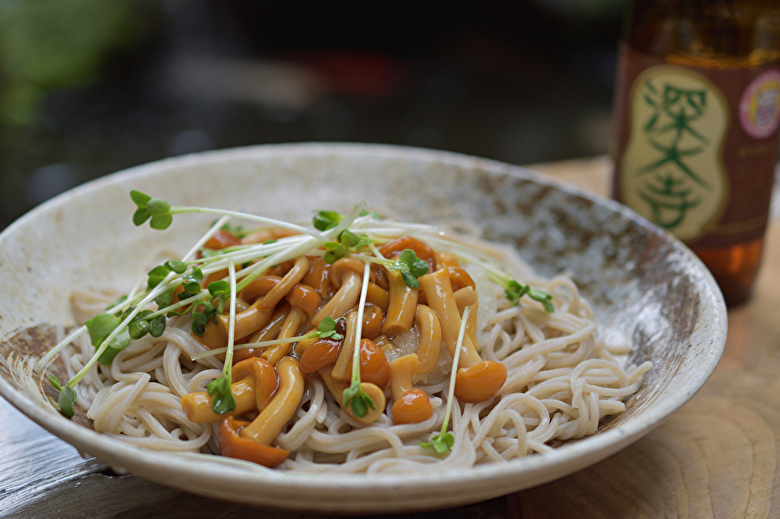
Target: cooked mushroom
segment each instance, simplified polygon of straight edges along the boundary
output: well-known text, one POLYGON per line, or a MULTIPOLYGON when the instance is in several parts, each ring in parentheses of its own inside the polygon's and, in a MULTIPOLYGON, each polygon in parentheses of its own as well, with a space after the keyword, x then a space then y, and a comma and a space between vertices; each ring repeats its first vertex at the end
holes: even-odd
POLYGON ((369 407, 366 415, 362 417, 356 417, 350 408, 342 406, 343 400, 343 392, 350 386, 349 382, 346 382, 333 379, 328 368, 324 368, 318 371, 319 374, 334 397, 344 411, 356 420, 362 423, 369 424, 375 422, 383 413, 385 408, 386 402, 383 390, 373 384, 366 382, 361 382, 361 388, 366 395, 371 399, 374 404, 374 408, 369 407))
POLYGON ((442 334, 441 325, 435 312, 429 307, 425 305, 417 305, 415 317, 419 335, 417 351, 417 365, 416 369, 417 373, 428 373, 432 371, 436 368, 437 363, 442 344, 442 334))
POLYGON ((412 288, 407 285, 399 272, 388 272, 389 286, 389 302, 387 311, 382 329, 382 333, 392 336, 398 335, 410 329, 414 321, 418 297, 419 288, 412 288))
POLYGON ((423 422, 432 416, 432 408, 428 395, 422 391, 413 387, 413 376, 418 364, 418 358, 416 354, 410 354, 394 360, 389 366, 390 372, 390 385, 394 402, 391 408, 392 417, 395 424, 403 424, 423 422))
MULTIPOLYGON (((319 308, 321 301, 319 294, 312 288, 307 285, 302 284, 298 284, 287 294, 286 298, 291 308, 281 328, 278 339, 286 339, 295 336, 298 330, 314 313, 319 308)), ((273 365, 287 355, 292 347, 291 343, 277 344, 269 347, 261 356, 269 361, 273 365)))
MULTIPOLYGON (((500 363, 482 360, 468 332, 464 337, 460 353, 455 389, 456 397, 467 402, 479 402, 492 397, 500 388, 506 380, 507 373, 506 366, 500 363)), ((421 288, 425 294, 429 305, 436 313, 442 323, 442 336, 450 353, 454 358, 457 345, 458 333, 460 326, 460 316, 452 289, 447 269, 443 268, 435 272, 424 276, 419 279, 421 288)))
POLYGON ((318 326, 322 320, 329 316, 335 319, 344 315, 357 304, 360 294, 364 265, 362 261, 349 258, 342 258, 333 263, 330 270, 330 282, 339 289, 333 297, 311 318, 311 325, 318 326))
POLYGON ((302 398, 305 384, 304 377, 301 371, 297 360, 292 357, 286 356, 278 362, 276 367, 279 379, 279 389, 269 403, 251 423, 240 431, 240 437, 251 440, 259 444, 270 445, 286 424, 294 414, 302 398))
MULTIPOLYGON (((277 390, 278 382, 277 375, 272 365, 265 360, 256 357, 252 357, 234 365, 232 369, 232 382, 231 389, 236 400, 236 407, 229 415, 238 415, 254 409, 262 410, 268 403, 277 390)), ((197 423, 215 423, 220 421, 226 416, 218 414, 213 411, 213 396, 205 392, 197 392, 184 395, 181 400, 182 409, 190 420, 197 423)))

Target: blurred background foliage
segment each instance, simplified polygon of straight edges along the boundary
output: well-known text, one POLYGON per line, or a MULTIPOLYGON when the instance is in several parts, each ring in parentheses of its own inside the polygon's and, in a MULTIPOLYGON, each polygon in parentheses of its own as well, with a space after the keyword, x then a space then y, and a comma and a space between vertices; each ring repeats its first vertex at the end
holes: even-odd
POLYGON ((235 0, 0 0, 0 227, 65 189, 123 168, 184 153, 263 143, 318 141, 376 142, 446 149, 521 164, 605 153, 608 147, 610 111, 617 46, 622 24, 623 0, 487 0, 461 6, 451 2, 295 2, 235 0))

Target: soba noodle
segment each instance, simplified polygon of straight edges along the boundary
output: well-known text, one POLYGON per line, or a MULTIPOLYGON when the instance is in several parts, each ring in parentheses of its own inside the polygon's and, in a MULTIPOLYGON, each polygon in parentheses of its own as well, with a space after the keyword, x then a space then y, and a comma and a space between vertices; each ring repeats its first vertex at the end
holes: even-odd
MULTIPOLYGON (((345 411, 319 376, 309 374, 300 405, 274 441, 291 455, 276 468, 303 472, 394 473, 413 471, 439 472, 484 463, 503 463, 518 457, 550 451, 553 440, 570 440, 597 433, 600 419, 623 412, 625 399, 637 391, 650 363, 624 367, 626 348, 607 345, 598 338, 598 325, 593 311, 570 278, 561 275, 548 280, 539 278, 515 256, 503 253, 502 262, 509 276, 520 283, 551 294, 555 311, 549 314, 539 302, 530 300, 514 305, 476 262, 465 267, 476 285, 478 296, 477 335, 481 359, 503 363, 507 370, 506 380, 493 398, 475 403, 453 402, 451 433, 455 440, 450 452, 443 455, 421 446, 443 426, 453 358, 443 346, 433 372, 414 375, 414 387, 428 395, 433 414, 421 423, 394 424, 390 404, 373 424, 363 424, 345 411)), ((219 453, 219 423, 195 423, 189 419, 180 402, 186 394, 206 391, 209 382, 222 376, 223 363, 214 356, 190 359, 209 349, 191 333, 191 316, 170 317, 164 332, 159 338, 147 335, 118 352, 110 366, 95 364, 76 387, 76 405, 86 410, 95 430, 147 448, 164 451, 219 453)), ((448 251, 465 257, 474 240, 465 245, 422 226, 406 226, 402 234, 414 235, 438 251, 448 251)), ((82 369, 96 352, 89 336, 84 333, 60 353, 71 378, 82 369)), ((104 310, 116 294, 76 291, 72 296, 74 315, 81 321, 104 310)), ((414 352, 417 346, 417 327, 398 335, 384 351, 388 362, 414 352)), ((357 222, 354 232, 380 224, 357 222)), ((402 228, 382 225, 392 238, 402 228)), ((498 249, 481 244, 495 256, 498 249)), ((385 390, 388 402, 392 402, 390 389, 385 390)))

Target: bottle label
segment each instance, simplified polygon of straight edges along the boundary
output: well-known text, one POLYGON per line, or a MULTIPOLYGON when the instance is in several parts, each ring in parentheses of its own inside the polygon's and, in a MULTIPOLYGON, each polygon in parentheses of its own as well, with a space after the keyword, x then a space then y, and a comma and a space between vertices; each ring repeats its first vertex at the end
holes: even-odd
POLYGON ((757 139, 763 139, 773 134, 780 123, 780 78, 780 71, 770 70, 760 75, 753 80, 744 91, 740 103, 739 112, 741 125, 747 134, 757 139))
POLYGON ((673 65, 623 46, 618 77, 618 88, 615 103, 615 197, 640 214, 696 247, 722 247, 760 237, 765 230, 778 147, 777 131, 780 120, 780 72, 774 69, 718 69, 685 67, 673 65))

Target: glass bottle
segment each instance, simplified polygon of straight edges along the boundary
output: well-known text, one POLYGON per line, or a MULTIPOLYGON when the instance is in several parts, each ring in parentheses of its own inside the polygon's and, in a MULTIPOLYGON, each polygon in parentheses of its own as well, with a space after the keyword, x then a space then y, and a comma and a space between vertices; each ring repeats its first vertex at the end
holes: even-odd
POLYGON ((629 7, 625 42, 621 43, 615 96, 612 153, 615 165, 613 196, 639 213, 675 234, 695 251, 712 272, 730 306, 747 300, 757 275, 761 259, 778 150, 778 127, 780 123, 780 0, 633 0, 629 7))

